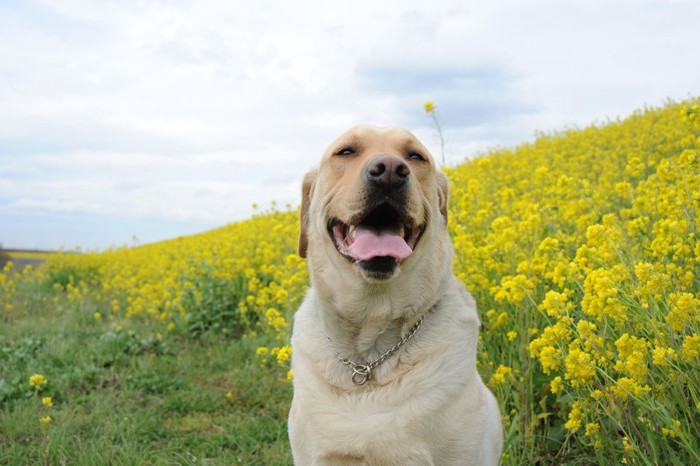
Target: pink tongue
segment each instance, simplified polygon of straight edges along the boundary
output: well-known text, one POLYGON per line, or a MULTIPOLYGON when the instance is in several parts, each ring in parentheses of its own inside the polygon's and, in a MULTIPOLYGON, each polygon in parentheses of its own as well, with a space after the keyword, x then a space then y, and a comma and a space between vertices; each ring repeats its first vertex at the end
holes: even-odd
POLYGON ((379 232, 358 226, 355 232, 355 237, 354 241, 347 249, 355 260, 369 260, 378 257, 383 257, 388 256, 400 261, 405 259, 411 255, 412 250, 401 236, 395 232, 391 231, 381 231, 379 232))

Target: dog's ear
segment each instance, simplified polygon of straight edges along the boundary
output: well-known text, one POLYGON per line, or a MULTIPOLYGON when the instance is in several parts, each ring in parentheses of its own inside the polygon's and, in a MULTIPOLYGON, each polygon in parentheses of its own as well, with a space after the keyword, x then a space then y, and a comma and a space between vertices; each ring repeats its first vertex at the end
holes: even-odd
POLYGON ((449 190, 449 179, 445 173, 437 171, 438 196, 440 211, 445 221, 446 226, 448 222, 448 212, 449 190))
POLYGON ((309 216, 309 210, 313 189, 317 174, 317 169, 313 169, 304 176, 302 187, 302 199, 300 213, 300 231, 298 245, 298 255, 306 259, 308 246, 308 230, 310 221, 309 216))

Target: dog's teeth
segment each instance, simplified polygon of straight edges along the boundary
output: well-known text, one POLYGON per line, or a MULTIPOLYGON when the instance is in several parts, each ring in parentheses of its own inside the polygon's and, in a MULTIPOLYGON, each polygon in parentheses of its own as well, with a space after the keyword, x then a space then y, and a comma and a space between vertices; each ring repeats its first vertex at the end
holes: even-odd
POLYGON ((351 226, 349 229, 348 234, 347 234, 345 239, 347 244, 349 245, 353 243, 355 239, 355 232, 356 228, 355 226, 351 226))
POLYGON ((401 224, 399 228, 399 230, 398 234, 402 237, 406 236, 405 235, 405 225, 401 224))

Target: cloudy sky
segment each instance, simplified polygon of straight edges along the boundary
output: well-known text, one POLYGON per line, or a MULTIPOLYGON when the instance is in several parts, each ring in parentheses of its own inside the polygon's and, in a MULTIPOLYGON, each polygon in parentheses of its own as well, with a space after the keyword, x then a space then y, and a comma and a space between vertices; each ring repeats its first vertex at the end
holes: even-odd
POLYGON ((439 141, 422 104, 435 101, 447 137, 446 158, 452 165, 494 146, 513 146, 532 139, 535 131, 549 131, 622 117, 642 107, 700 95, 700 2, 692 0, 482 1, 352 1, 102 0, 0 0, 0 241, 5 247, 102 249, 114 245, 145 243, 203 231, 251 216, 254 204, 298 205, 300 180, 333 138, 356 123, 405 126, 415 132, 437 154, 439 141))

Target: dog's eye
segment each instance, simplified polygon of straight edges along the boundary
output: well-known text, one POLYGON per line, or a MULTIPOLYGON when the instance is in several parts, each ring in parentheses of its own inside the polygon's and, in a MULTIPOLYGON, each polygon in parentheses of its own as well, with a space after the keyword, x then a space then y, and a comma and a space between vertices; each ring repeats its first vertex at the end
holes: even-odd
POLYGON ((351 156, 356 154, 357 152, 356 148, 352 147, 344 147, 335 153, 336 156, 351 156))
POLYGON ((419 152, 415 151, 408 151, 407 156, 410 159, 420 161, 424 161, 426 160, 424 156, 419 152))

